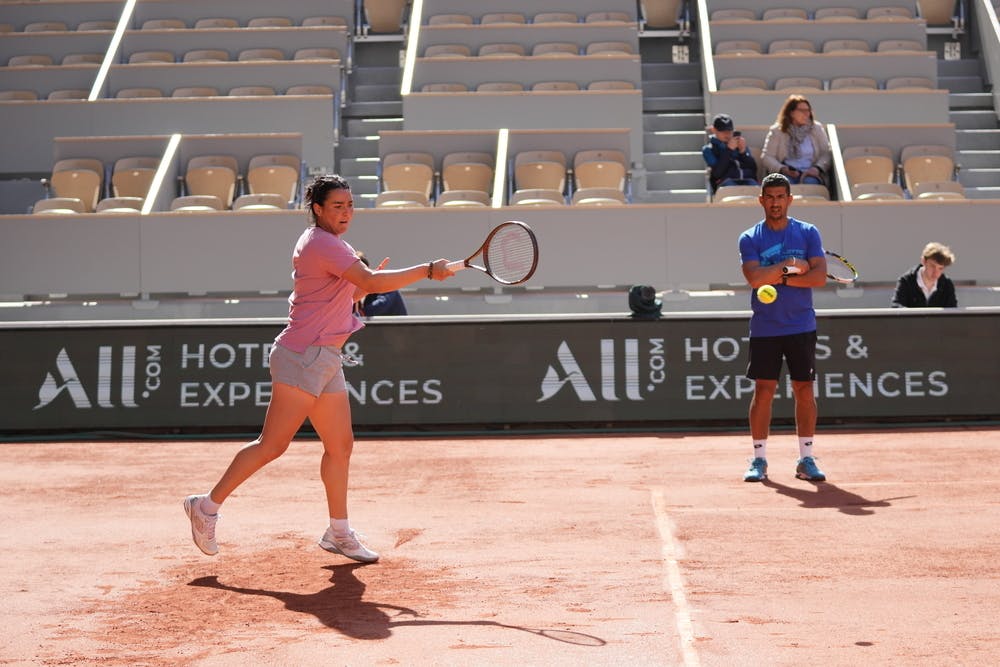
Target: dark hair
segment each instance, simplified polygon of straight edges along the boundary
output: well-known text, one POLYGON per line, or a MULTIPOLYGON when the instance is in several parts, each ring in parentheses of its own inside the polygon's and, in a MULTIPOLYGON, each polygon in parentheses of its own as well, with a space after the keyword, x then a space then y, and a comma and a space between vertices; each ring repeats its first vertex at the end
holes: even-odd
POLYGON ((343 189, 350 191, 350 186, 346 180, 341 176, 333 174, 328 174, 316 177, 312 183, 307 187, 305 194, 305 201, 311 219, 314 223, 316 219, 312 204, 323 205, 331 191, 343 189))
POLYGON ((783 187, 788 195, 791 193, 790 182, 786 176, 778 172, 774 172, 769 174, 762 180, 761 187, 762 194, 766 188, 773 187, 783 187))
POLYGON ((791 94, 786 100, 779 111, 776 122, 782 132, 787 132, 792 123, 791 116, 794 109, 801 103, 807 104, 810 107, 809 118, 810 125, 815 122, 815 117, 812 109, 812 105, 806 97, 800 94, 791 94))

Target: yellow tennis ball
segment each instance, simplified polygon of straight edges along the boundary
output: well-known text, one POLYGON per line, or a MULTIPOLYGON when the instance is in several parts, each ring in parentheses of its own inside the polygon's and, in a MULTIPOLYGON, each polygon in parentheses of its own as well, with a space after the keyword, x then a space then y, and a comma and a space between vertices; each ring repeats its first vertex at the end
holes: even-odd
POLYGON ((767 304, 774 302, 777 298, 777 292, 774 286, 770 285, 762 285, 756 292, 758 298, 762 303, 767 304))

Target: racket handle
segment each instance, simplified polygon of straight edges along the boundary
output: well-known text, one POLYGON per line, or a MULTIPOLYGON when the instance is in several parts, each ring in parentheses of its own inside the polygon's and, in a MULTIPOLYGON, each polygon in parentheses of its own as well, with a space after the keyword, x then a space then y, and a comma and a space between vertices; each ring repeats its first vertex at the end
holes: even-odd
POLYGON ((797 266, 792 266, 786 265, 782 267, 782 273, 786 275, 795 274, 799 274, 803 271, 797 266))
POLYGON ((447 267, 449 270, 455 272, 467 268, 467 266, 464 260, 458 260, 447 263, 447 267))

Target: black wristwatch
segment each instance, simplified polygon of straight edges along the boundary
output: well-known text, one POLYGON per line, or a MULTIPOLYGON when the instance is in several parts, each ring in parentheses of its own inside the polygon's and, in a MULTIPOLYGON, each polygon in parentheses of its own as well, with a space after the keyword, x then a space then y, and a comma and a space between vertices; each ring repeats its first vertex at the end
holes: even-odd
POLYGON ((782 285, 786 285, 787 287, 787 282, 789 275, 787 274, 783 274, 782 277, 782 285))

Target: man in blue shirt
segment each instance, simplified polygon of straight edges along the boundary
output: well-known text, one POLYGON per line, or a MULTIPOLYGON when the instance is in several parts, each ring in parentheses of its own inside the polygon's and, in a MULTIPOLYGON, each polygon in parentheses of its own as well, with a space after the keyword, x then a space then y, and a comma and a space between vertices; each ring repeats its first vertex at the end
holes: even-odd
POLYGON ((812 452, 817 413, 813 384, 815 379, 816 319, 813 303, 812 288, 824 286, 827 279, 827 267, 821 238, 816 226, 787 216, 792 199, 789 180, 781 174, 771 173, 763 180, 759 199, 765 218, 739 236, 739 245, 743 273, 751 289, 751 309, 748 377, 755 382, 749 413, 749 421, 755 454, 743 480, 750 482, 763 481, 767 476, 766 443, 770 428, 772 404, 777 388, 783 361, 787 362, 795 403, 795 414, 800 454, 795 477, 812 481, 825 481, 825 475, 817 466, 812 452), (756 290, 763 285, 774 285, 777 291, 777 299, 767 305, 758 299, 756 290))

